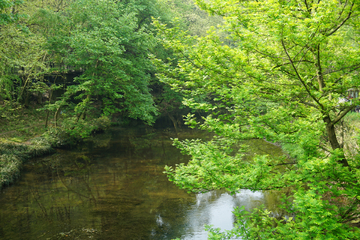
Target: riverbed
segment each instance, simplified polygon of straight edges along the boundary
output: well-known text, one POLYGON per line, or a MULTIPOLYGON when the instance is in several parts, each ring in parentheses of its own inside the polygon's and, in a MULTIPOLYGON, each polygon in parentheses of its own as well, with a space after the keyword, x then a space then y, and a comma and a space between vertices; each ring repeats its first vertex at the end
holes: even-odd
MULTIPOLYGON (((172 146, 171 138, 209 138, 206 133, 191 130, 179 132, 177 136, 172 130, 156 130, 149 128, 126 129, 115 128, 105 134, 101 134, 71 150, 58 150, 56 154, 41 158, 33 159, 26 164, 21 179, 13 185, 2 190, 0 194, 0 239, 16 240, 21 239, 122 239, 126 240, 137 239, 172 239, 177 237, 189 240, 200 240, 207 239, 207 232, 203 230, 205 224, 224 229, 231 229, 235 220, 232 211, 235 206, 244 206, 248 211, 263 204, 269 209, 275 211, 279 203, 277 194, 269 192, 252 192, 248 190, 242 190, 234 196, 222 191, 216 191, 200 194, 188 193, 169 182, 163 172, 165 165, 174 165, 178 163, 187 162, 189 157, 181 154, 179 150, 172 146)), ((252 154, 282 154, 281 149, 264 141, 249 142, 252 154)))

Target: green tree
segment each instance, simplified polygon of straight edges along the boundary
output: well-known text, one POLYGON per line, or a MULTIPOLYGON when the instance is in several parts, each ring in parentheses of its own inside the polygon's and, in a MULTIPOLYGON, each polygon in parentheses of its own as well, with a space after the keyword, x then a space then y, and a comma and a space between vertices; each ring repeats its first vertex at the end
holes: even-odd
POLYGON ((23 11, 24 5, 20 5, 21 1, 2 1, 0 4, 1 11, 0 18, 0 51, 1 55, 0 60, 0 101, 4 100, 12 105, 17 105, 28 104, 32 82, 36 83, 43 80, 43 76, 47 71, 46 60, 47 52, 44 47, 45 39, 43 36, 32 33, 28 28, 29 18, 25 10, 23 11))
POLYGON ((235 211, 239 221, 233 230, 223 234, 216 229, 210 229, 210 239, 225 239, 236 236, 241 236, 246 239, 358 239, 360 231, 351 224, 359 219, 360 211, 359 157, 350 155, 344 151, 338 126, 346 114, 360 104, 359 99, 341 101, 348 96, 347 90, 359 86, 358 70, 360 66, 359 29, 359 4, 357 0, 343 2, 326 0, 316 1, 268 1, 198 0, 196 4, 210 13, 224 16, 225 23, 221 28, 227 33, 232 44, 226 45, 213 30, 204 37, 191 37, 177 28, 169 29, 156 22, 166 47, 172 49, 179 59, 177 66, 158 60, 159 78, 186 96, 184 104, 194 109, 207 111, 208 115, 201 120, 196 119, 189 113, 186 124, 216 133, 212 141, 206 142, 200 140, 182 141, 175 140, 175 145, 193 157, 187 165, 166 168, 169 179, 181 187, 195 192, 223 188, 235 193, 238 189, 264 190, 291 190, 292 194, 284 195, 284 205, 288 213, 287 218, 277 219, 265 210, 257 210, 252 213, 246 213, 240 209, 235 211), (278 143, 289 153, 290 157, 256 156, 251 161, 243 159, 243 151, 247 146, 241 146, 241 139, 259 138, 278 143))
MULTIPOLYGON (((202 10, 195 4, 193 0, 166 0, 166 5, 161 6, 167 10, 168 14, 160 17, 161 22, 166 23, 168 28, 174 26, 172 19, 177 19, 176 22, 180 28, 186 31, 191 35, 196 36, 202 36, 206 35, 206 31, 211 27, 222 23, 222 18, 219 16, 210 16, 206 11, 202 10)), ((164 83, 158 81, 158 79, 154 79, 152 86, 153 92, 159 112, 159 118, 166 117, 171 121, 176 131, 183 125, 182 115, 187 113, 191 110, 182 104, 182 94, 172 90, 164 83)), ((165 62, 171 65, 176 65, 178 60, 177 56, 173 54, 172 49, 164 49, 161 43, 163 42, 162 36, 158 36, 157 41, 159 46, 156 48, 156 52, 152 52, 153 55, 165 62)))
POLYGON ((47 52, 44 48, 45 39, 41 36, 25 31, 12 24, 3 27, 1 32, 0 39, 3 44, 0 45, 0 50, 2 57, 0 60, 1 67, 0 68, 0 84, 2 88, 0 90, 0 96, 12 102, 16 102, 21 104, 26 103, 28 96, 28 90, 32 81, 43 81, 43 73, 47 72, 46 59, 47 52))
POLYGON ((45 22, 49 19, 54 19, 58 24, 52 29, 46 29, 46 33, 51 33, 48 43, 48 47, 53 58, 58 61, 56 65, 65 66, 69 70, 75 70, 82 73, 74 79, 76 84, 67 87, 65 95, 55 104, 58 108, 67 106, 68 112, 73 111, 77 122, 90 114, 97 115, 110 115, 120 111, 125 117, 138 118, 150 124, 157 112, 148 86, 151 76, 152 65, 147 56, 150 49, 154 47, 155 41, 148 27, 145 23, 148 17, 141 14, 142 11, 146 12, 146 5, 134 1, 122 2, 109 0, 99 1, 86 0, 84 1, 76 1, 63 11, 56 13, 43 12, 39 19, 45 22))

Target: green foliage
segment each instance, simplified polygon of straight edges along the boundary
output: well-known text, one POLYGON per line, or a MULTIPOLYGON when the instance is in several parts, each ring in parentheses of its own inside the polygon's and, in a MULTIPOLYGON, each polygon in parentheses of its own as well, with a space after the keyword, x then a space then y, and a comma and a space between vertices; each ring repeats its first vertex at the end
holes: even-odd
POLYGON ((108 117, 104 116, 102 116, 102 117, 86 121, 82 120, 76 121, 75 123, 74 119, 69 118, 64 121, 62 125, 63 131, 64 131, 69 135, 75 138, 79 137, 84 138, 88 137, 93 133, 99 131, 103 131, 107 129, 110 125, 110 121, 108 117))
POLYGON ((28 21, 27 14, 21 11, 23 2, 21 1, 6 1, 0 1, 0 23, 1 27, 0 42, 0 52, 2 57, 0 60, 0 101, 4 99, 12 104, 15 102, 28 105, 27 103, 29 96, 28 92, 31 82, 41 81, 44 73, 48 71, 47 67, 45 63, 46 57, 46 51, 44 48, 45 39, 41 36, 31 33, 27 27, 28 21), (10 24, 15 22, 19 24, 10 24))
POLYGON ((17 21, 19 19, 20 15, 16 13, 15 9, 16 7, 17 6, 23 2, 20 0, 0 0, 0 26, 6 24, 12 23, 17 21))
MULTIPOLYGON (((202 36, 206 35, 206 31, 210 29, 210 27, 215 26, 222 23, 223 19, 219 16, 210 16, 208 13, 197 6, 193 0, 166 0, 166 4, 165 7, 172 10, 173 14, 173 18, 175 17, 181 22, 181 26, 184 30, 188 31, 189 34, 193 35, 202 36)), ((165 21, 171 26, 173 26, 170 20, 169 22, 165 21)))
POLYGON ((25 100, 26 93, 32 81, 41 81, 44 73, 48 72, 45 64, 46 52, 43 46, 45 39, 42 37, 31 33, 25 32, 14 25, 9 25, 2 27, 0 41, 8 44, 0 44, 0 52, 3 57, 0 60, 0 98, 6 99, 12 102, 16 102, 23 103, 25 100))
POLYGON ((147 8, 140 3, 130 2, 126 3, 114 1, 94 1, 89 0, 75 2, 68 8, 59 14, 59 19, 63 19, 60 25, 66 25, 63 30, 49 39, 49 49, 53 55, 57 55, 66 65, 84 73, 75 79, 76 84, 68 87, 61 103, 73 108, 75 114, 79 115, 100 107, 103 115, 110 115, 117 112, 121 112, 132 118, 139 118, 149 123, 153 122, 153 117, 157 113, 148 86, 150 79, 151 64, 147 57, 147 53, 154 44, 154 40, 147 26, 143 24, 140 13, 147 8), (70 102, 73 97, 79 101, 74 107, 70 102), (65 29, 68 33, 64 34, 65 29))
MULTIPOLYGON (((6 13, 8 17, 28 16, 17 20, 21 27, 9 23, 1 28, 1 42, 7 44, 0 44, 0 52, 4 57, 0 59, 0 103, 7 101, 11 106, 15 104, 24 104, 28 107, 30 99, 37 98, 38 103, 42 103, 42 96, 51 96, 55 89, 44 84, 46 76, 66 74, 75 70, 79 75, 61 98, 49 100, 44 108, 50 115, 55 114, 55 126, 60 111, 66 110, 67 116, 85 120, 87 116, 111 115, 118 113, 125 118, 129 117, 142 120, 151 124, 158 113, 148 84, 159 85, 158 81, 154 76, 155 70, 148 57, 149 52, 164 59, 172 53, 160 46, 161 39, 154 38, 154 27, 150 24, 152 16, 172 25, 170 21, 175 15, 183 19, 184 27, 197 26, 198 30, 189 30, 194 34, 204 31, 212 23, 219 21, 208 17, 206 13, 188 1, 179 0, 169 1, 154 0, 128 1, 96 1, 88 0, 76 1, 32 0, 23 2, 20 6, 18 1, 2 1, 0 5, 2 12, 6 13)), ((171 116, 181 105, 181 94, 174 93, 166 87, 161 86, 162 92, 155 97, 161 111, 171 116)))
MULTIPOLYGON (((360 165, 358 157, 350 157, 340 142, 342 128, 339 124, 350 111, 360 104, 359 98, 348 102, 339 100, 348 96, 347 90, 360 85, 360 79, 357 70, 360 65, 358 2, 324 1, 313 2, 285 1, 242 1, 198 0, 197 4, 210 13, 224 16, 225 24, 219 28, 232 40, 227 45, 213 29, 204 37, 189 36, 178 27, 170 29, 160 23, 155 22, 165 47, 171 49, 177 59, 153 60, 160 72, 157 77, 185 96, 183 104, 197 111, 205 111, 209 114, 200 120, 189 114, 186 120, 188 125, 215 133, 214 139, 208 142, 175 140, 174 144, 193 158, 189 163, 166 168, 169 179, 182 188, 196 192, 224 188, 232 192, 245 188, 253 190, 273 190, 290 189, 293 193, 284 200, 289 219, 277 219, 265 210, 257 210, 249 215, 237 210, 238 224, 230 234, 248 239, 357 239, 360 233, 358 229, 351 227, 351 222, 360 218, 359 207, 360 189, 358 169, 360 165), (242 155, 247 146, 238 146, 241 139, 259 138, 282 145, 288 156, 282 157, 267 155, 247 159, 242 155)), ((217 229, 211 229, 210 239, 228 239, 230 235, 221 235, 217 229)))

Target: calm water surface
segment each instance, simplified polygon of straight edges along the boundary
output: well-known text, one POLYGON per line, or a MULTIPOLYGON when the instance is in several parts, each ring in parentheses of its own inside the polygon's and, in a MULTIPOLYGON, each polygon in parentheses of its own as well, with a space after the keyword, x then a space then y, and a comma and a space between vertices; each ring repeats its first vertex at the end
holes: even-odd
MULTIPOLYGON (((176 137, 174 133, 144 129, 113 129, 110 133, 102 134, 73 150, 62 150, 54 155, 42 158, 34 159, 27 164, 20 180, 13 186, 3 189, 0 195, 0 239, 18 240, 45 239, 122 239, 126 240, 139 239, 170 239, 178 237, 188 240, 207 239, 207 234, 204 230, 204 225, 208 224, 225 229, 231 229, 234 221, 232 211, 235 206, 244 206, 249 210, 262 204, 271 210, 276 210, 277 198, 275 194, 244 190, 233 196, 221 191, 215 191, 203 194, 189 194, 170 183, 163 173, 164 166, 188 161, 188 156, 181 155, 179 151, 171 145, 170 137, 176 137)), ((280 150, 274 146, 263 141, 249 142, 252 153, 281 154, 280 150)), ((205 138, 204 134, 192 131, 179 133, 179 138, 205 138)))

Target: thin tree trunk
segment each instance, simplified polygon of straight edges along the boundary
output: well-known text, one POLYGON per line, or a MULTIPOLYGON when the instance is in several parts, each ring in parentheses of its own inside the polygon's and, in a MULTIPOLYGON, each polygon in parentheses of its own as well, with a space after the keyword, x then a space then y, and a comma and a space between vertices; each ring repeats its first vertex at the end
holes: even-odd
POLYGON ((55 119, 54 117, 55 125, 55 129, 57 126, 57 122, 61 107, 62 106, 59 106, 55 114, 55 119))
MULTIPOLYGON (((324 122, 326 123, 326 127, 327 135, 328 136, 331 147, 333 150, 338 149, 343 149, 339 143, 336 135, 335 128, 334 124, 331 121, 330 117, 328 116, 324 118, 324 122)), ((349 167, 348 161, 346 160, 345 155, 343 155, 341 160, 339 161, 343 166, 348 167, 349 167)))
MULTIPOLYGON (((45 128, 49 127, 48 126, 48 121, 50 113, 50 110, 47 110, 46 120, 45 124, 45 128)), ((53 93, 53 89, 50 87, 49 99, 48 103, 51 104, 51 101, 53 93)), ((53 84, 55 84, 56 78, 58 77, 56 77, 53 84)))

